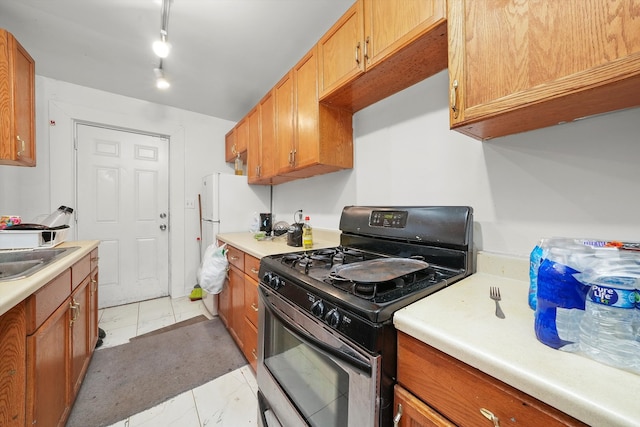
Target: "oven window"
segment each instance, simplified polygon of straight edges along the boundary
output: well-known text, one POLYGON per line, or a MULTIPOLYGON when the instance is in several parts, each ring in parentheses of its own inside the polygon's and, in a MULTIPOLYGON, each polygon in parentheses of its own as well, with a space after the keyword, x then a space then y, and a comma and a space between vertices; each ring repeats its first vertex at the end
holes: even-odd
POLYGON ((347 372, 325 355, 299 339, 284 328, 280 321, 267 313, 268 320, 265 325, 264 363, 271 374, 276 380, 306 421, 312 426, 332 427, 347 426, 348 415, 349 377, 347 372))

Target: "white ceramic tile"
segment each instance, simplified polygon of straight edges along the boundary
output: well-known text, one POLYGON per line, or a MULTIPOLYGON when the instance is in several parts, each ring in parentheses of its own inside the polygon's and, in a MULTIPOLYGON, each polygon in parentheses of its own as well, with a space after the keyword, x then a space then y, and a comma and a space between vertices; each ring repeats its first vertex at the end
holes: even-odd
POLYGON ((195 405, 194 397, 192 391, 188 391, 166 401, 150 409, 134 415, 129 418, 128 427, 172 427, 176 426, 185 427, 201 427, 201 425, 195 405))
POLYGON ((202 300, 195 301, 191 301, 188 297, 183 297, 171 300, 176 322, 178 322, 194 317, 201 315, 205 315, 209 319, 213 317, 208 313, 202 301, 202 300))
POLYGON ((103 340, 103 344, 98 350, 103 348, 112 347, 123 344, 128 343, 130 338, 136 336, 137 326, 135 325, 127 325, 122 327, 116 328, 111 328, 110 326, 103 324, 98 325, 105 331, 106 335, 103 340))
POLYGON ((151 300, 143 301, 139 303, 139 321, 144 321, 156 319, 168 316, 173 316, 173 309, 170 297, 164 297, 151 300))
POLYGON ((193 391, 199 416, 203 426, 229 427, 250 426, 256 426, 258 407, 256 396, 246 380, 240 369, 238 369, 194 389, 193 391))
POLYGON ((121 306, 105 308, 100 320, 101 326, 104 325, 108 328, 117 328, 132 325, 137 325, 138 319, 138 310, 139 312, 138 304, 129 304, 121 306))
POLYGON ((253 370, 250 365, 246 365, 242 367, 241 366, 240 370, 246 381, 252 390, 255 396, 257 396, 258 388, 256 377, 256 376, 253 370))
POLYGON ((172 314, 161 317, 146 319, 140 319, 137 330, 137 335, 141 335, 164 327, 171 325, 175 323, 175 318, 172 314))

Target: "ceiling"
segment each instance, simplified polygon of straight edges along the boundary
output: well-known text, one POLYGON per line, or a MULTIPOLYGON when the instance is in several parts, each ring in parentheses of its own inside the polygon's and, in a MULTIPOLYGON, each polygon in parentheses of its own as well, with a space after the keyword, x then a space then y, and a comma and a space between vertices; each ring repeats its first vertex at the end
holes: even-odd
POLYGON ((160 38, 161 18, 161 0, 1 0, 0 5, 0 27, 9 30, 29 52, 36 62, 36 74, 50 78, 234 121, 241 119, 318 40, 356 0, 171 0, 167 37, 173 48, 162 64, 171 87, 162 92, 155 87, 154 68, 159 67, 159 60, 151 50, 151 43, 160 38))

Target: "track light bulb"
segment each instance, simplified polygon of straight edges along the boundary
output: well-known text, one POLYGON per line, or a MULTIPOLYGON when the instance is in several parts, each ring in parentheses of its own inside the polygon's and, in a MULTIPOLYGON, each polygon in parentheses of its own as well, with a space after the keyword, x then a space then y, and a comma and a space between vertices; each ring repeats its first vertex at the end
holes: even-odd
POLYGON ((152 48, 154 52, 157 56, 161 58, 165 58, 168 56, 171 49, 171 44, 167 42, 167 35, 166 31, 162 30, 161 33, 161 39, 156 41, 152 44, 152 48))
POLYGON ((170 85, 169 81, 165 78, 163 69, 161 68, 155 68, 154 71, 156 78, 156 87, 162 90, 167 89, 171 86, 170 85))

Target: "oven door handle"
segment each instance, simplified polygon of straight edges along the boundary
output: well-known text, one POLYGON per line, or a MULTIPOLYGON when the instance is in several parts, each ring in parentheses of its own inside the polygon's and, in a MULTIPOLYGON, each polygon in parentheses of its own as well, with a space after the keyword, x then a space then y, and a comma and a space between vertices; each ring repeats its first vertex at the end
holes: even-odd
POLYGON ((301 328, 291 324, 291 322, 283 318, 284 315, 265 298, 262 299, 268 306, 269 311, 282 323, 284 328, 301 341, 309 345, 315 346, 319 350, 323 352, 329 356, 333 356, 350 364, 369 376, 372 374, 372 367, 370 364, 334 347, 330 346, 314 337, 308 333, 301 332, 301 328))

